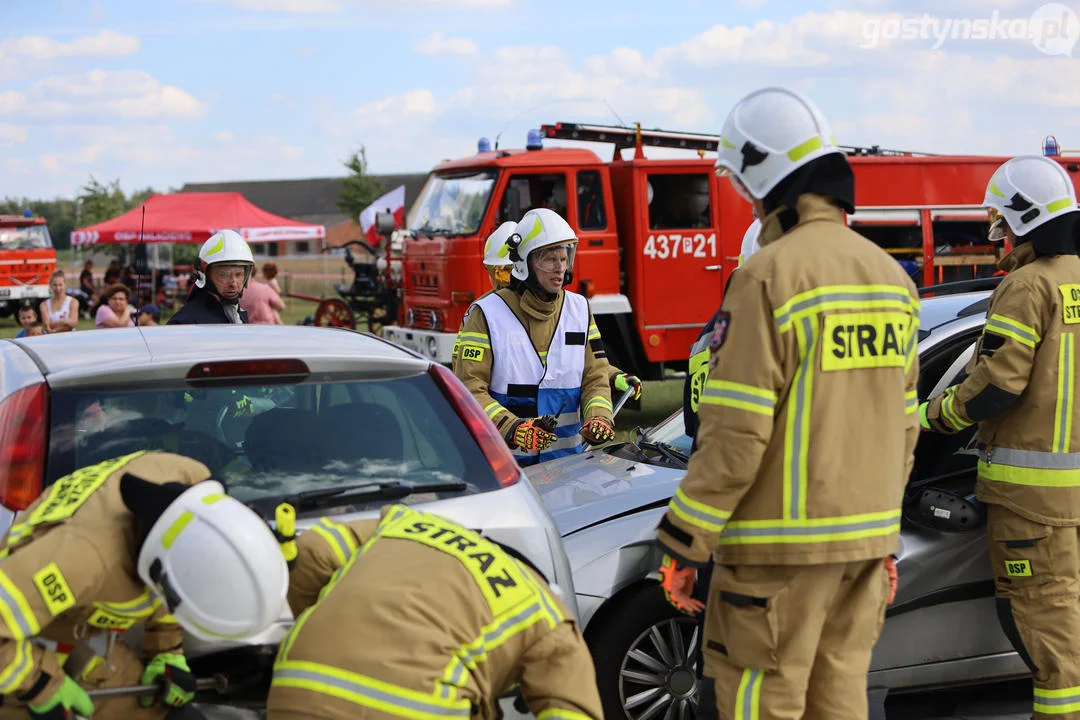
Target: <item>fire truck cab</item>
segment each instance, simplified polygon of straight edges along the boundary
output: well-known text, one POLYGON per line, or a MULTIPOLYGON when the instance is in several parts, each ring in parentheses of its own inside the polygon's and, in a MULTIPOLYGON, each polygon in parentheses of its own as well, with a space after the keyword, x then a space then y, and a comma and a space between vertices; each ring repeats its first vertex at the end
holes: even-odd
MULTIPOLYGON (((725 179, 717 178, 706 152, 717 150, 717 136, 607 126, 560 123, 531 131, 526 149, 492 151, 482 139, 477 155, 437 165, 409 212, 402 256, 404 283, 400 324, 384 327, 383 337, 447 364, 458 328, 469 305, 491 288, 481 262, 484 240, 502 221, 517 220, 530 208, 548 207, 562 214, 580 238, 569 289, 587 297, 613 364, 644 379, 661 379, 665 367, 684 370, 690 346, 720 303, 727 280, 737 266, 742 236, 753 219, 751 209, 725 179), (590 149, 542 147, 543 137, 613 144, 614 158, 606 162, 590 149), (651 159, 643 152, 649 146, 684 149, 698 155, 687 159, 651 159), (634 149, 631 158, 622 157, 623 149, 634 149)), ((990 276, 1006 248, 989 245, 983 197, 990 176, 1008 157, 923 155, 875 148, 846 148, 856 181, 856 212, 846 217, 849 225, 896 257, 919 286, 990 276)), ((1080 166, 1075 159, 1054 155, 1076 181, 1080 166)))
POLYGON ((56 268, 56 256, 45 219, 33 217, 28 210, 25 215, 0 215, 0 317, 7 317, 13 314, 24 301, 32 301, 36 304, 49 297, 49 278, 56 268))

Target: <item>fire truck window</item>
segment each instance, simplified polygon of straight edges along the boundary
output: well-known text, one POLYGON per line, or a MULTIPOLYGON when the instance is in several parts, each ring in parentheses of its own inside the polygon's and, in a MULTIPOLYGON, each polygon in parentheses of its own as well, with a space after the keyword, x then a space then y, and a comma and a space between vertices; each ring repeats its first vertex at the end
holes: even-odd
POLYGON ((595 170, 577 172, 578 223, 580 230, 602 230, 607 227, 604 204, 604 198, 600 172, 595 170))
POLYGON ((998 252, 1004 246, 991 244, 987 238, 989 226, 985 220, 937 220, 933 222, 934 250, 936 258, 949 257, 965 257, 966 261, 974 264, 951 265, 944 262, 938 263, 935 278, 938 282, 959 281, 992 277, 997 270, 998 252))
POLYGON ((650 229, 658 230, 704 228, 710 226, 710 188, 707 174, 703 173, 693 174, 649 174, 648 181, 652 188, 652 200, 649 205, 649 215, 650 229))
POLYGON ((20 227, 0 228, 0 249, 7 250, 18 250, 43 249, 52 247, 50 237, 45 224, 20 227))
POLYGON ((553 210, 565 219, 567 215, 566 186, 565 175, 561 174, 520 175, 511 178, 500 202, 497 223, 508 221, 518 222, 528 210, 541 207, 553 210))

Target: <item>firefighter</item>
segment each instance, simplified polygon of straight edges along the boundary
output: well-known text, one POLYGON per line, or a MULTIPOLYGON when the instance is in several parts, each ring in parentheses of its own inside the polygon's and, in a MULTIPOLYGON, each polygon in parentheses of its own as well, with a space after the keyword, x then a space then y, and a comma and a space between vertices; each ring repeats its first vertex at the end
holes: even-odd
POLYGON ((0 718, 69 718, 73 712, 96 719, 202 717, 189 703, 194 698, 195 680, 183 655, 184 631, 204 640, 241 637, 261 631, 279 618, 286 598, 287 569, 274 534, 256 514, 227 494, 202 463, 171 453, 139 452, 86 467, 56 481, 38 500, 14 517, 0 561, 0 718), (155 695, 92 701, 85 690, 162 682, 163 690, 155 695), (143 625, 143 659, 117 637, 134 625, 143 625), (93 637, 106 637, 104 658, 95 654, 93 637))
POLYGON ((222 230, 209 238, 200 249, 196 274, 195 286, 181 309, 166 324, 240 324, 248 322, 247 312, 239 307, 239 301, 249 282, 255 266, 254 259, 249 246, 240 234, 232 230, 222 230))
POLYGON ((519 553, 444 518, 404 505, 384 506, 380 518, 342 524, 324 518, 297 539, 288 600, 297 622, 282 642, 274 667, 267 709, 269 720, 347 720, 369 718, 501 718, 498 698, 517 685, 533 716, 555 720, 601 720, 602 714, 591 655, 570 612, 541 573, 519 553))
POLYGON ((459 335, 457 374, 510 445, 520 465, 525 466, 582 451, 582 439, 594 445, 614 440, 608 365, 600 336, 586 298, 565 288, 571 277, 577 238, 565 220, 549 209, 538 208, 526 213, 509 239, 509 258, 514 262, 510 287, 497 290, 476 301, 467 311, 459 335))
MULTIPOLYGON (((513 263, 509 258, 509 248, 505 243, 516 227, 517 223, 506 221, 490 235, 485 243, 484 266, 492 285, 492 292, 510 284, 510 274, 513 263)), ((629 398, 636 401, 641 399, 642 392, 642 384, 639 378, 623 371, 608 362, 611 369, 609 381, 614 392, 623 393, 632 389, 633 393, 629 398)), ((460 338, 455 340, 452 352, 451 363, 454 373, 458 373, 458 351, 461 343, 460 338)), ((606 358, 606 352, 600 342, 594 348, 594 355, 599 358, 606 358)))
POLYGON ((1080 577, 1080 480, 1080 423, 1076 422, 1077 339, 1080 334, 1080 260, 1077 256, 1078 203, 1072 179, 1058 163, 1041 156, 1020 156, 1005 162, 992 176, 983 199, 991 218, 990 240, 997 242, 1007 237, 1014 248, 998 264, 1007 274, 992 294, 987 311, 987 321, 964 380, 919 406, 923 428, 951 434, 977 424, 978 475, 975 494, 986 506, 990 559, 995 579, 998 615, 1002 628, 1034 676, 1034 718, 1080 719, 1080 666, 1074 649, 1080 637, 1080 606, 1076 603, 1080 577))
POLYGON ((854 178, 844 152, 836 146, 826 120, 807 97, 784 88, 764 88, 741 99, 724 122, 716 166, 762 219, 758 250, 734 273, 710 338, 709 372, 700 398, 697 449, 657 531, 664 555, 660 572, 665 593, 677 608, 695 615, 703 605, 691 596, 697 569, 714 560, 705 611, 704 674, 700 708, 706 716, 743 720, 809 719, 864 720, 867 716, 866 673, 894 586, 888 556, 897 549, 903 492, 919 430, 916 396, 918 300, 916 287, 889 255, 846 226, 842 212, 854 212, 854 178))

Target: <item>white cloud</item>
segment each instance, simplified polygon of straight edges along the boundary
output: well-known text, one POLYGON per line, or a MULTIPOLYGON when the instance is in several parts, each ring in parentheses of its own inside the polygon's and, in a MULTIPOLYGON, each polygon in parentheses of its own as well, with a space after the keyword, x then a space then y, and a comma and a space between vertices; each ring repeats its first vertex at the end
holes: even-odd
POLYGON ((366 128, 393 127, 413 117, 427 118, 434 114, 436 105, 433 93, 426 89, 415 89, 399 95, 392 96, 360 106, 354 113, 358 121, 366 128))
POLYGON ((225 143, 232 142, 235 138, 235 134, 231 131, 219 131, 214 134, 214 138, 219 141, 225 143))
POLYGON ((8 56, 46 60, 62 58, 83 57, 125 56, 137 52, 141 46, 141 40, 135 36, 126 35, 110 30, 103 30, 95 35, 77 38, 69 42, 63 42, 44 36, 26 36, 0 41, 0 57, 8 56))
POLYGON ((342 3, 337 0, 196 0, 200 2, 210 2, 229 5, 246 10, 304 14, 312 14, 334 12, 339 12, 342 8, 342 3))
POLYGON ((340 12, 351 6, 356 6, 362 9, 373 8, 395 8, 408 5, 453 10, 486 9, 508 7, 513 4, 515 0, 193 0, 198 2, 224 4, 247 10, 267 12, 302 14, 333 13, 340 12))
POLYGON ((754 9, 764 4, 765 0, 738 0, 739 4, 743 7, 749 9, 754 9))
POLYGON ((27 128, 22 126, 0 123, 0 147, 10 147, 21 144, 26 142, 28 135, 27 128))
POLYGON ((82 74, 53 76, 37 81, 24 91, 8 91, 0 94, 0 115, 40 118, 77 118, 81 117, 136 118, 160 117, 186 119, 201 117, 206 109, 203 103, 179 88, 161 84, 147 72, 126 70, 122 71, 93 70, 82 74))
POLYGON ((414 52, 427 55, 442 54, 467 55, 475 54, 479 49, 476 42, 468 38, 458 38, 446 37, 442 30, 438 30, 430 35, 414 43, 412 47, 414 52))

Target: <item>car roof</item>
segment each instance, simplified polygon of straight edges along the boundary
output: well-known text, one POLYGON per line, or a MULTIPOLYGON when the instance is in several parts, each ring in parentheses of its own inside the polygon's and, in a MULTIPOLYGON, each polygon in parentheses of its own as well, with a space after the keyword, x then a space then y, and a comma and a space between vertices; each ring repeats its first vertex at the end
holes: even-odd
POLYGON ((925 332, 932 332, 959 319, 985 314, 992 291, 979 291, 977 292, 957 293, 933 297, 921 298, 920 303, 920 329, 925 332))
POLYGON ((237 325, 178 325, 174 326, 151 326, 75 332, 9 340, 33 358, 38 368, 54 385, 62 381, 114 375, 123 371, 156 370, 157 379, 182 378, 193 364, 210 361, 297 358, 305 361, 313 371, 345 372, 352 370, 395 368, 399 371, 423 372, 430 365, 429 361, 410 351, 370 334, 343 329, 309 326, 237 325))

